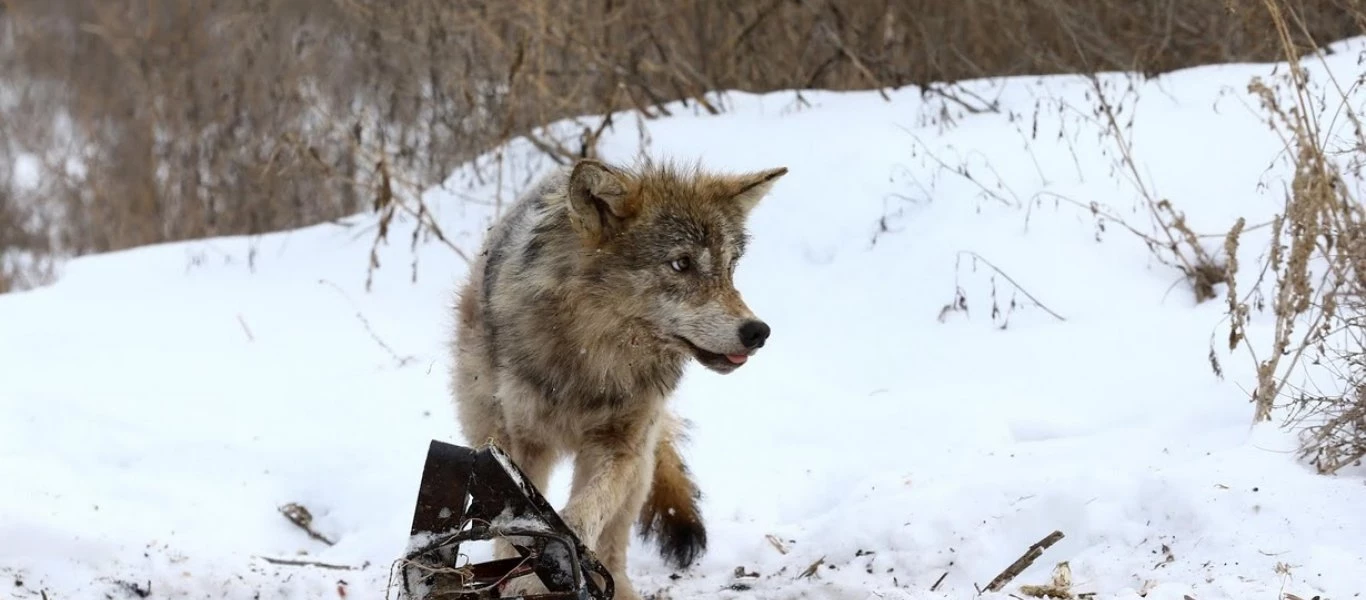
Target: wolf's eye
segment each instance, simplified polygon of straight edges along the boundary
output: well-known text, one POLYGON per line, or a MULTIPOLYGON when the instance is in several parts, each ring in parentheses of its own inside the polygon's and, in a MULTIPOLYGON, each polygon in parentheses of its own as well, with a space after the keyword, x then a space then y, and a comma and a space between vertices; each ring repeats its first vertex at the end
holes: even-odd
POLYGON ((687 271, 691 266, 690 257, 684 256, 672 260, 669 264, 672 269, 681 273, 687 271))

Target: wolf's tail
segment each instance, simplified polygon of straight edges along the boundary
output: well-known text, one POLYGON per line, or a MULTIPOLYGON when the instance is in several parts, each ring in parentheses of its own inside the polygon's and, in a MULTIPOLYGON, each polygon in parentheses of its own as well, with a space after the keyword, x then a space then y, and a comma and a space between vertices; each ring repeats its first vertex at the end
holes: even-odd
POLYGON ((640 535, 647 540, 653 537, 663 558, 679 568, 687 568, 704 552, 707 544, 706 531, 698 506, 701 495, 677 449, 677 443, 684 435, 684 422, 671 416, 664 426, 655 451, 656 463, 650 492, 639 516, 640 535))

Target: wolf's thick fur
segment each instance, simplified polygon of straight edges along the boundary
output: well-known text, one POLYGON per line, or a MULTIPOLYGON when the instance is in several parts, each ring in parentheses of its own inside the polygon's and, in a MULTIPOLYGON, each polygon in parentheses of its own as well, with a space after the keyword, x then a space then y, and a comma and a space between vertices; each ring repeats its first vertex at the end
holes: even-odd
MULTIPOLYGON (((763 345, 770 329, 749 310, 731 279, 747 238, 744 226, 749 213, 787 169, 731 175, 649 164, 631 170, 586 158, 548 175, 516 202, 490 231, 458 299, 453 389, 464 435, 474 445, 492 441, 507 451, 539 489, 545 489, 555 461, 573 454, 574 475, 563 517, 612 572, 620 599, 638 598, 624 573, 631 523, 639 521, 642 535, 655 538, 663 557, 685 568, 706 548, 706 531, 696 505, 700 495, 677 449, 682 423, 665 406, 690 358, 719 373, 732 372, 763 345)), ((499 545, 499 556, 509 556, 507 545, 499 545)))

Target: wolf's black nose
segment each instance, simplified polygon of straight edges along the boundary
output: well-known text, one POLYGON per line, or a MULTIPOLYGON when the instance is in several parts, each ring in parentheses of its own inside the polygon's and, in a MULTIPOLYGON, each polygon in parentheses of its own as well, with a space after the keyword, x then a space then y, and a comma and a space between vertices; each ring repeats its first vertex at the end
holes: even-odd
POLYGON ((752 320, 744 323, 739 329, 739 334, 742 344, 748 349, 755 349, 763 346, 767 338, 770 334, 770 327, 762 321, 752 320))

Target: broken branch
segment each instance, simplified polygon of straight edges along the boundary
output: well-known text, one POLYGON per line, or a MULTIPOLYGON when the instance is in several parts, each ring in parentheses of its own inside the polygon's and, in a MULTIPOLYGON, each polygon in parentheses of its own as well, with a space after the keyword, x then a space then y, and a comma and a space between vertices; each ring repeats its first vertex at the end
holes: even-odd
POLYGON ((1031 565, 1044 553, 1042 552, 1064 538, 1062 531, 1055 531, 1029 547, 1025 554, 1015 561, 999 574, 986 586, 985 591, 998 591, 1031 565))
POLYGON ((359 568, 354 566, 333 564, 316 561, 277 558, 262 556, 256 557, 272 564, 287 566, 310 566, 336 570, 356 570, 359 568))
POLYGON ((940 586, 947 576, 949 571, 945 571, 934 583, 930 588, 930 591, 933 592, 937 591, 940 586))

